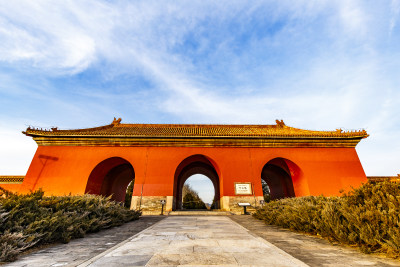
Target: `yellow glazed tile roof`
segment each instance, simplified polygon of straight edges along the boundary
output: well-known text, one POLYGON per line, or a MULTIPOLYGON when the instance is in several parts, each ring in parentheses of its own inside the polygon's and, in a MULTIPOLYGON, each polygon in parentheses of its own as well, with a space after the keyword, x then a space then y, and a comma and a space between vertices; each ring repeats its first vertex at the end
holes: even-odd
POLYGON ((0 184, 21 184, 23 181, 25 177, 26 176, 0 176, 0 184))
POLYGON ((340 129, 333 131, 319 131, 305 130, 287 126, 282 121, 276 120, 276 125, 227 125, 205 124, 122 124, 120 119, 115 119, 111 124, 104 126, 92 128, 71 130, 60 130, 56 128, 49 129, 27 128, 24 134, 34 137, 63 137, 61 136, 70 137, 155 137, 248 137, 268 137, 293 138, 340 138, 338 139, 355 138, 360 139, 368 137, 366 130, 354 131, 344 131, 340 129))

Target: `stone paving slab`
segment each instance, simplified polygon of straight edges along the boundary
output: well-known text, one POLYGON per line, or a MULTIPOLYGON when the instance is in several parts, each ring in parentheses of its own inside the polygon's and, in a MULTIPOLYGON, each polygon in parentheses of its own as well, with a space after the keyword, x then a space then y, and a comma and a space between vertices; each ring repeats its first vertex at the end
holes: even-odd
POLYGON ((381 267, 400 266, 400 260, 396 260, 382 257, 375 255, 361 253, 358 249, 344 246, 334 245, 324 239, 290 231, 276 226, 267 225, 262 221, 256 219, 251 216, 230 216, 229 218, 238 223, 250 231, 253 235, 258 236, 264 239, 310 266, 321 267, 346 267, 350 266, 354 267, 369 266, 381 267))
POLYGON ((20 256, 18 260, 14 262, 2 265, 2 267, 37 267, 76 266, 87 260, 92 258, 112 247, 129 238, 143 230, 165 218, 161 216, 142 216, 137 220, 115 227, 95 233, 87 234, 85 238, 75 239, 66 244, 57 244, 38 250, 30 250, 26 255, 20 256))
POLYGON ((173 216, 161 221, 119 245, 112 248, 100 255, 80 265, 80 267, 141 266, 253 266, 302 267, 307 265, 268 242, 256 236, 251 235, 246 229, 224 216, 173 216))

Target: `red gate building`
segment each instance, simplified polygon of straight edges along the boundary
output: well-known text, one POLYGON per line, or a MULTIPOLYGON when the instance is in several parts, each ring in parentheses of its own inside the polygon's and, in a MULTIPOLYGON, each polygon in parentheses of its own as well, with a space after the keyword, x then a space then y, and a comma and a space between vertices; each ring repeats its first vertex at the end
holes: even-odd
POLYGON ((140 209, 146 214, 159 213, 161 200, 166 200, 166 211, 177 210, 182 207, 182 186, 192 174, 203 174, 211 180, 214 186, 214 202, 221 210, 239 212, 238 202, 247 202, 256 207, 263 198, 262 178, 269 186, 272 199, 297 196, 320 195, 332 196, 368 181, 355 149, 360 140, 368 136, 365 130, 345 132, 340 129, 333 131, 318 131, 304 130, 286 126, 283 122, 277 120, 275 125, 211 125, 165 124, 122 124, 120 119, 115 119, 111 124, 94 128, 71 130, 62 130, 55 128, 48 130, 29 128, 23 133, 33 138, 39 146, 22 184, 18 186, 10 185, 10 189, 24 193, 42 188, 47 195, 83 194, 88 193, 110 196, 117 201, 124 201, 128 184, 134 179, 134 185, 131 209, 140 209))

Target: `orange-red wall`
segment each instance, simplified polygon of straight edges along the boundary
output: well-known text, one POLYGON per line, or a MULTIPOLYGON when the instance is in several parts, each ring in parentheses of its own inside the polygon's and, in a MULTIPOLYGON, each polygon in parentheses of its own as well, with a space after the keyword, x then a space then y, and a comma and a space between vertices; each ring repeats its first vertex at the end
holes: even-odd
POLYGON ((15 193, 20 191, 21 184, 0 184, 0 188, 1 187, 11 192, 14 192, 15 193))
POLYGON ((134 169, 135 175, 134 195, 153 196, 173 196, 174 175, 177 167, 185 158, 198 154, 206 156, 214 165, 220 180, 221 196, 234 196, 234 182, 253 182, 255 195, 262 196, 261 181, 261 173, 264 166, 269 160, 279 157, 289 160, 289 168, 292 173, 294 188, 296 196, 313 195, 339 195, 340 190, 358 186, 367 181, 366 177, 356 152, 354 148, 227 148, 163 147, 100 147, 70 146, 39 146, 34 157, 21 187, 21 192, 27 192, 41 188, 49 195, 84 194, 90 172, 102 161, 111 157, 120 157, 130 162, 134 169))

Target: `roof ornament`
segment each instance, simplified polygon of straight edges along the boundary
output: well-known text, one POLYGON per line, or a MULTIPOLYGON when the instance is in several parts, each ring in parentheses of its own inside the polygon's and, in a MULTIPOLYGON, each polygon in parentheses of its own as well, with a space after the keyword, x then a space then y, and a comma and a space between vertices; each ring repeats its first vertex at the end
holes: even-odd
POLYGON ((284 122, 282 121, 284 120, 280 120, 276 119, 276 122, 277 126, 282 128, 286 126, 284 122))
POLYGON ((112 125, 117 126, 115 125, 119 125, 122 119, 120 118, 116 119, 114 116, 114 119, 112 123, 112 125))
POLYGON ((369 135, 365 129, 363 129, 362 131, 361 129, 361 134, 365 135, 364 136, 363 138, 369 137, 369 135))

